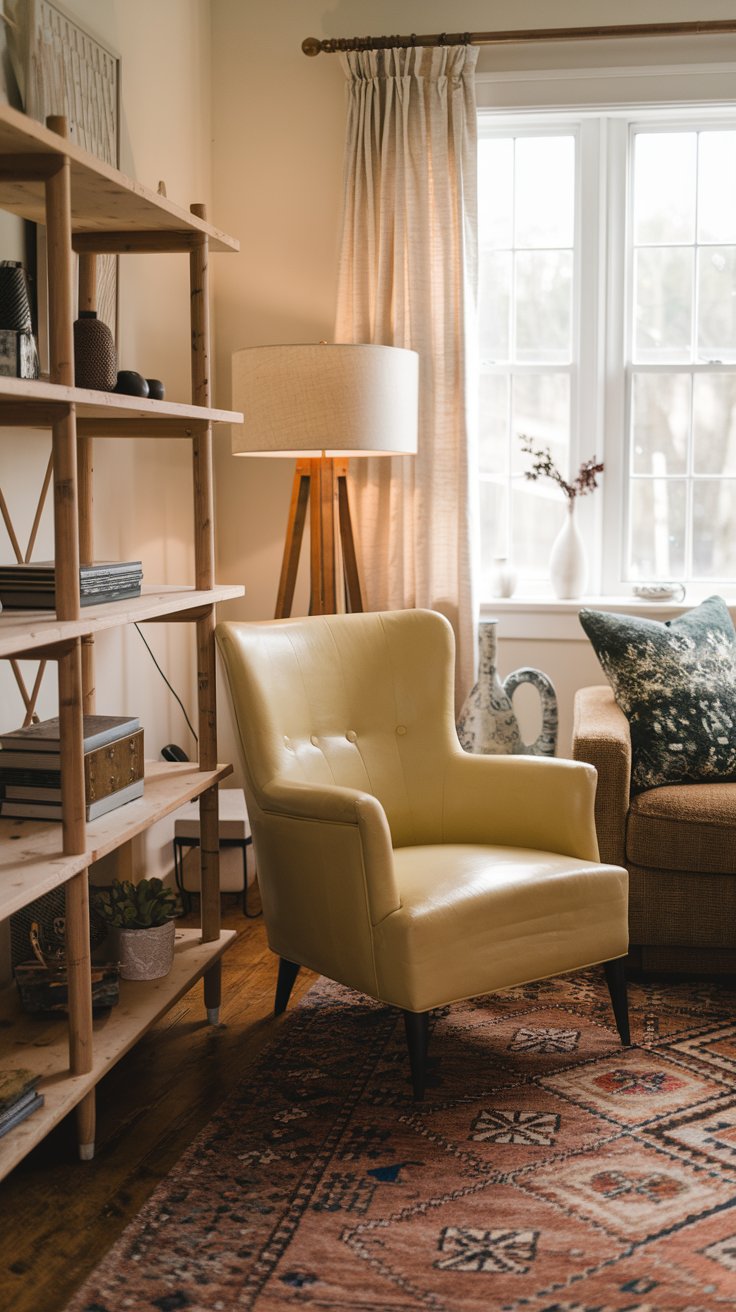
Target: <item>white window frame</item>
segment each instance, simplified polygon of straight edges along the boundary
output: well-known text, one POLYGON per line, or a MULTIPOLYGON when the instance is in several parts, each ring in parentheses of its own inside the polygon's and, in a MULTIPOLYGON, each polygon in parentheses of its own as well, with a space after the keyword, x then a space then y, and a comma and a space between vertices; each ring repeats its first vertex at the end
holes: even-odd
MULTIPOLYGON (((648 117, 671 115, 674 125, 713 116, 714 122, 735 116, 736 61, 670 66, 531 70, 478 74, 479 133, 528 119, 530 131, 537 125, 566 130, 577 128, 580 153, 598 151, 605 163, 595 182, 586 168, 577 183, 576 234, 580 261, 598 269, 598 279, 605 280, 605 296, 590 282, 577 278, 576 330, 580 321, 580 299, 598 294, 599 309, 594 331, 581 341, 580 377, 571 397, 571 469, 593 453, 606 460, 605 487, 580 501, 580 526, 588 542, 591 579, 599 589, 585 601, 614 601, 636 608, 630 583, 623 581, 622 521, 628 438, 625 422, 627 408, 624 367, 624 337, 629 279, 622 280, 614 271, 625 247, 628 220, 626 190, 615 180, 627 177, 621 166, 632 125, 644 126, 648 117)), ((506 600, 483 598, 483 613, 518 611, 520 618, 533 612, 577 612, 581 601, 561 602, 546 595, 506 600)), ((556 636, 563 637, 558 624, 552 624, 556 636)), ((687 601, 698 600, 690 588, 687 601)))

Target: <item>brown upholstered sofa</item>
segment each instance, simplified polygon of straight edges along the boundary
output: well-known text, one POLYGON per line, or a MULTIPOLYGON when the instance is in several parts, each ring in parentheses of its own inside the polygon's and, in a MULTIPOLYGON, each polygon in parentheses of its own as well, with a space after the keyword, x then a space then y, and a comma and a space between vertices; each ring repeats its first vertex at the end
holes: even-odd
POLYGON ((573 757, 593 764, 598 771, 596 821, 601 861, 627 867, 630 875, 629 920, 632 964, 647 970, 719 973, 736 973, 736 782, 661 786, 630 797, 631 748, 628 722, 607 685, 579 689, 575 699, 573 757))

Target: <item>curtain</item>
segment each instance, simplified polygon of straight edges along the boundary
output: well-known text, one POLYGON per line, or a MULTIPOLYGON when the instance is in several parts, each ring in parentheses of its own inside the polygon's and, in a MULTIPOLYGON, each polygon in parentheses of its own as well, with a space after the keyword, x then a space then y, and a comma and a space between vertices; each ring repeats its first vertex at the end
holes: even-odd
POLYGON ((349 87, 344 199, 335 340, 400 346, 417 350, 420 358, 419 450, 416 457, 370 458, 351 461, 351 490, 369 608, 427 607, 444 612, 454 627, 457 644, 457 697, 459 705, 473 683, 475 662, 477 514, 475 446, 476 372, 474 363, 477 266, 477 130, 474 79, 477 47, 454 47, 356 52, 341 56, 349 87))

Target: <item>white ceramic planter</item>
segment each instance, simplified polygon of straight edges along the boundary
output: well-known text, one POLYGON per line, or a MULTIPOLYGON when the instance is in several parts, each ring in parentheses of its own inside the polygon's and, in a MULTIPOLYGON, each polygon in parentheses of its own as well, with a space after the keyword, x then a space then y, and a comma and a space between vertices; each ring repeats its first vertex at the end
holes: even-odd
POLYGON ((170 971, 173 961, 175 937, 175 922, 172 918, 161 925, 149 928, 129 929, 116 929, 115 934, 117 955, 121 968, 121 978, 129 980, 151 980, 164 977, 170 971))

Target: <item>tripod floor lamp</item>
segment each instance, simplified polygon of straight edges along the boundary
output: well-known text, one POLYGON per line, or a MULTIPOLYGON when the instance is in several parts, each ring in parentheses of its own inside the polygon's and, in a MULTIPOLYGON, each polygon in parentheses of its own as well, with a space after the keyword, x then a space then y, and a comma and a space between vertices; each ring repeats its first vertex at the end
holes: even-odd
POLYGON ((364 599, 348 501, 347 457, 417 453, 418 355, 411 350, 379 345, 318 343, 247 348, 233 354, 233 404, 244 413, 244 423, 233 429, 233 453, 297 458, 275 613, 276 619, 290 616, 307 513, 310 523, 310 614, 331 614, 338 610, 337 530, 340 536, 345 605, 349 611, 363 611, 364 599))

